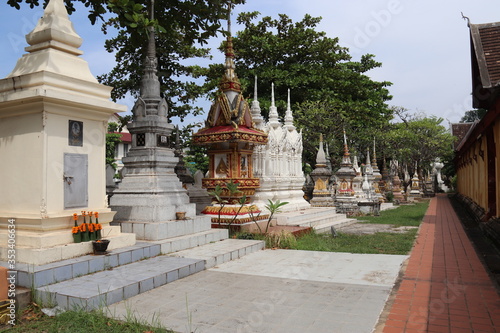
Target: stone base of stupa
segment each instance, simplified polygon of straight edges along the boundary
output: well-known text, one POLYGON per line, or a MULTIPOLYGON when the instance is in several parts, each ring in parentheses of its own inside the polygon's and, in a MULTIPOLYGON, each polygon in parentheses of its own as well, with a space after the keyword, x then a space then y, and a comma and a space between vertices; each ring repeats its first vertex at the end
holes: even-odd
POLYGON ((408 197, 408 201, 417 200, 421 199, 423 195, 422 194, 419 189, 412 189, 409 194, 408 197))
POLYGON ((212 228, 227 228, 234 231, 249 230, 251 226, 256 226, 256 223, 262 224, 261 223, 268 220, 269 216, 269 212, 262 210, 254 204, 236 205, 226 205, 222 206, 217 204, 205 207, 202 213, 210 217, 211 219, 211 224, 212 228))
POLYGON ((335 207, 335 203, 333 198, 330 192, 325 190, 316 190, 316 188, 313 192, 313 196, 311 200, 310 201, 311 207, 335 207))
MULTIPOLYGON (((0 260, 9 263, 8 259, 14 259, 15 262, 37 265, 41 265, 93 253, 92 241, 78 243, 74 243, 71 231, 71 226, 68 229, 43 232, 24 230, 16 230, 15 235, 15 243, 9 240, 10 232, 4 229, 0 230, 0 260), (10 244, 15 246, 8 246, 10 244)), ((121 233, 120 227, 100 222, 103 227, 102 232, 102 238, 111 240, 107 249, 110 250, 135 245, 136 241, 136 234, 126 233, 121 233)))
POLYGON ((345 214, 348 216, 353 216, 358 214, 359 212, 358 201, 354 195, 350 196, 338 196, 335 198, 335 202, 336 210, 338 213, 345 214))

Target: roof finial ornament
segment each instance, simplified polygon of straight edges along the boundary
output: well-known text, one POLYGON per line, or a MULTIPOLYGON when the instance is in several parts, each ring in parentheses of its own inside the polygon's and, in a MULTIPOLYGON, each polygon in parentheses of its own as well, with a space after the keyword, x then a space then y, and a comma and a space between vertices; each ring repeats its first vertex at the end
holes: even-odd
POLYGON ((290 131, 294 130, 295 128, 295 126, 293 124, 293 114, 291 109, 290 94, 290 89, 288 89, 287 106, 287 108, 285 114, 285 119, 284 124, 286 128, 290 131))
POLYGON ((278 113, 277 108, 275 105, 274 85, 274 83, 271 83, 271 105, 269 109, 269 123, 273 128, 277 128, 280 124, 279 121, 279 117, 278 113))
POLYGON ((235 72, 235 67, 234 60, 235 56, 233 46, 231 30, 231 16, 232 2, 228 0, 228 32, 225 50, 225 54, 226 58, 224 68, 225 66, 225 73, 221 82, 220 87, 222 91, 232 91, 241 92, 241 85, 239 80, 235 72))
POLYGON ((254 80, 254 101, 258 101, 258 91, 257 87, 258 83, 258 79, 257 75, 255 75, 254 80))
POLYGON ((467 21, 467 26, 470 27, 470 21, 469 17, 465 16, 464 16, 463 12, 461 12, 462 18, 467 21))
POLYGON ((344 147, 344 155, 345 157, 350 155, 348 147, 346 134, 345 127, 343 130, 344 147))

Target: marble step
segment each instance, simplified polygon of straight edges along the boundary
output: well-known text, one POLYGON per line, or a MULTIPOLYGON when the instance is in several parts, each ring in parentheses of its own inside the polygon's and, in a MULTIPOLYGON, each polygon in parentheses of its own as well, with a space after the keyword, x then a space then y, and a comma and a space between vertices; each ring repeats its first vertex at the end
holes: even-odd
POLYGON ((37 288, 35 297, 46 306, 53 306, 57 305, 69 309, 78 307, 89 310, 115 303, 145 292, 208 268, 228 261, 237 259, 247 254, 263 249, 264 241, 228 239, 208 244, 191 249, 184 250, 167 255, 163 255, 120 266, 69 280, 37 288))
POLYGON ((265 245, 265 241, 255 240, 227 239, 223 241, 205 245, 201 247, 193 248, 174 253, 171 255, 178 257, 199 259, 204 260, 205 266, 208 269, 226 262, 237 259, 245 255, 264 249, 265 245))
POLYGON ((196 216, 193 218, 188 218, 181 220, 172 220, 161 222, 120 222, 123 233, 134 233, 139 240, 150 240, 155 241, 175 237, 188 235, 199 232, 211 230, 211 216, 196 216))
POLYGON ((37 288, 34 299, 47 307, 59 306, 65 309, 79 309, 90 310, 113 304, 161 286, 205 269, 204 260, 164 256, 158 256, 152 258, 117 267, 46 286, 37 288))
POLYGON ((276 215, 277 225, 291 225, 296 226, 315 227, 316 225, 342 220, 346 218, 346 214, 340 214, 336 213, 335 208, 308 208, 308 209, 292 212, 280 213, 276 215))
POLYGON ((359 222, 355 219, 347 218, 342 218, 344 219, 340 219, 333 221, 318 224, 314 226, 313 227, 317 234, 318 233, 331 233, 331 228, 333 227, 336 229, 352 224, 359 222))
MULTIPOLYGON (((16 265, 17 275, 17 285, 28 288, 44 286, 74 278, 138 261, 156 256, 203 245, 222 240, 228 238, 228 231, 225 229, 209 229, 211 230, 194 233, 195 234, 170 238, 160 241, 144 241, 138 242, 134 245, 112 250, 105 255, 85 255, 77 257, 43 265, 32 265, 19 263, 16 265)), ((0 261, 0 265, 7 264, 0 261)))

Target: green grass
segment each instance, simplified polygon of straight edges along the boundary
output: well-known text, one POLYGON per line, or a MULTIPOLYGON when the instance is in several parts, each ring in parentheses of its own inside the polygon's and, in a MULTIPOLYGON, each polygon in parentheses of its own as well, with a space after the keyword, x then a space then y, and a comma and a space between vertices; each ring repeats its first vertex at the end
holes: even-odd
POLYGON ((103 312, 98 310, 87 312, 82 310, 70 311, 65 312, 55 317, 49 317, 42 314, 40 310, 32 306, 24 311, 18 323, 14 326, 8 329, 4 330, 0 327, 0 331, 11 333, 17 332, 42 333, 70 333, 85 333, 89 332, 102 333, 138 333, 149 332, 160 333, 173 332, 164 328, 146 325, 139 320, 132 318, 125 321, 120 321, 108 318, 103 312))
POLYGON ((380 216, 367 216, 355 217, 362 223, 390 224, 397 227, 400 226, 419 226, 428 207, 429 202, 428 200, 412 205, 404 205, 397 208, 384 211, 380 212, 380 216))
MULTIPOLYGON (((337 237, 333 237, 329 234, 322 234, 310 233, 297 239, 297 244, 292 248, 300 250, 340 252, 356 253, 379 254, 408 254, 412 247, 416 237, 417 229, 412 229, 403 233, 394 233, 380 232, 369 235, 358 235, 339 233, 337 237)), ((396 227, 403 226, 419 226, 423 219, 429 203, 427 200, 413 205, 406 205, 390 210, 382 211, 380 216, 368 216, 356 217, 362 223, 389 224, 396 227)))
POLYGON ((417 230, 413 229, 403 233, 390 233, 382 232, 370 235, 358 235, 339 233, 337 237, 333 237, 329 234, 323 234, 309 233, 297 239, 297 243, 294 249, 301 250, 318 251, 339 252, 377 254, 407 254, 411 250, 416 236, 417 230))

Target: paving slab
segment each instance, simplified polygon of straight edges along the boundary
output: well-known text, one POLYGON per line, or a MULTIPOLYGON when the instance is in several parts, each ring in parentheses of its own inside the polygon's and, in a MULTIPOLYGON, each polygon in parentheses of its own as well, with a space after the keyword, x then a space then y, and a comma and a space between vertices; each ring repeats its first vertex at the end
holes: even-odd
POLYGON ((83 276, 38 288, 37 293, 42 303, 48 304, 55 303, 64 309, 71 309, 75 307, 91 310, 103 306, 109 305, 147 291, 186 276, 202 271, 205 267, 202 260, 162 256, 156 257, 83 276))
POLYGON ((368 285, 393 286, 402 262, 409 256, 401 255, 363 254, 341 253, 310 251, 274 250, 257 252, 232 262, 220 266, 217 270, 232 273, 237 273, 294 279, 303 279, 315 281, 368 285))
POLYGON ((108 307, 109 315, 121 319, 131 312, 139 318, 153 322, 158 321, 177 332, 218 332, 256 332, 261 333, 320 332, 371 332, 375 326, 403 262, 408 256, 374 255, 286 250, 267 250, 255 252, 235 261, 226 263, 144 293, 108 307))

